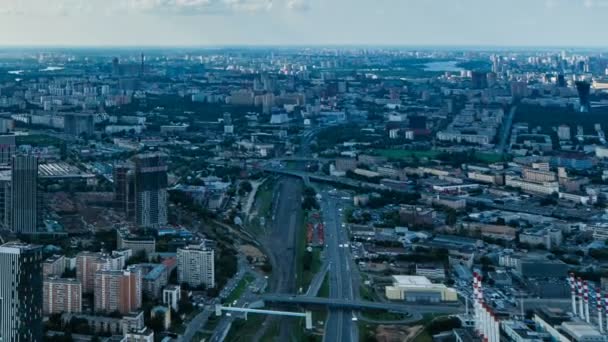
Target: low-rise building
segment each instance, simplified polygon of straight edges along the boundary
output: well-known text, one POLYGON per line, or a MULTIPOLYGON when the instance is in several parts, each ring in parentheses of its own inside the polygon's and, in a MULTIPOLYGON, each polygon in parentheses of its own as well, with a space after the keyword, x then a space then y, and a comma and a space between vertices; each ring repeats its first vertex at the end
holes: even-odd
POLYGON ((385 295, 390 300, 397 300, 411 302, 432 302, 436 303, 441 302, 450 302, 457 301, 457 294, 455 290, 443 284, 433 284, 428 278, 421 276, 393 276, 393 285, 385 287, 385 295))
POLYGON ((555 193, 559 193, 559 186, 558 182, 549 182, 539 183, 526 181, 516 176, 508 175, 505 178, 505 185, 511 187, 520 189, 525 192, 536 194, 545 195, 551 195, 555 193))
POLYGON ((161 306, 157 306, 151 309, 151 318, 155 318, 159 317, 163 324, 164 329, 167 330, 170 328, 171 322, 171 308, 169 307, 161 306))
POLYGON ((137 267, 141 269, 143 276, 142 282, 143 284, 143 292, 152 298, 157 298, 161 296, 162 289, 167 285, 169 273, 168 275, 167 269, 164 264, 138 264, 137 267))
POLYGON ((530 329, 527 325, 520 321, 503 321, 500 325, 504 334, 510 341, 515 342, 541 342, 545 341, 544 337, 549 337, 548 334, 540 334, 537 332, 530 329))
POLYGON ((445 279, 445 268, 441 266, 433 265, 424 265, 416 264, 416 275, 426 277, 430 279, 435 280, 441 281, 445 279))
POLYGON ((124 338, 120 341, 123 342, 154 342, 154 333, 151 329, 147 328, 141 328, 143 329, 130 331, 125 333, 124 338))
POLYGON ((132 234, 126 229, 117 229, 117 249, 131 249, 134 255, 145 251, 148 256, 156 251, 155 247, 156 243, 154 237, 150 236, 139 236, 132 234))
POLYGON ((173 310, 178 311, 179 309, 179 302, 181 298, 181 287, 174 285, 170 285, 163 289, 162 302, 166 305, 172 308, 173 310))
POLYGON ((520 233, 519 238, 520 242, 528 244, 534 246, 542 245, 549 250, 555 247, 559 247, 562 243, 563 238, 562 231, 556 228, 544 228, 542 229, 527 229, 520 233))
POLYGON ((65 270, 66 264, 65 257, 61 255, 53 255, 45 260, 43 263, 43 277, 45 278, 53 276, 61 276, 65 270))

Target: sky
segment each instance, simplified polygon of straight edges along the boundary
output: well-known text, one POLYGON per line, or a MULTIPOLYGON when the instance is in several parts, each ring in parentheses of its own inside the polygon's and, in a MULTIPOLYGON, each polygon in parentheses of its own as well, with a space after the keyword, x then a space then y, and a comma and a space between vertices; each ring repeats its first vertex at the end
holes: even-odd
POLYGON ((0 0, 0 46, 207 46, 230 45, 401 45, 520 46, 573 46, 604 47, 607 42, 604 23, 608 17, 608 0, 0 0))

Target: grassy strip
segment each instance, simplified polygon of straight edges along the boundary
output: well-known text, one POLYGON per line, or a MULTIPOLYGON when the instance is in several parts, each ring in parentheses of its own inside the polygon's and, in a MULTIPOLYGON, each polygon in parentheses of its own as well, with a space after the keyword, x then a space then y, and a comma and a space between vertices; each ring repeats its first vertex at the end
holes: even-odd
POLYGON ((306 232, 306 227, 308 220, 309 214, 307 211, 304 216, 304 220, 302 221, 296 234, 296 253, 295 257, 296 263, 296 285, 298 293, 306 291, 306 289, 304 286, 304 267, 303 263, 304 255, 306 252, 307 241, 306 232))
POLYGON ((429 331, 424 330, 414 338, 413 342, 433 342, 433 337, 427 332, 429 331))
POLYGON ((315 276, 320 270, 322 265, 321 258, 321 252, 319 248, 313 248, 313 252, 304 251, 304 253, 311 253, 312 255, 310 267, 307 271, 303 266, 302 276, 301 281, 302 279, 301 287, 303 288, 303 292, 307 290, 315 276))
POLYGON ((255 335, 262 325, 265 320, 266 316, 262 315, 250 314, 247 320, 242 319, 238 319, 234 320, 231 328, 225 340, 225 341, 230 342, 248 342, 252 340, 255 335))
POLYGON ((365 285, 361 285, 360 288, 360 294, 361 298, 367 301, 377 301, 377 298, 375 294, 369 287, 365 285))
POLYGON ((229 304, 240 298, 245 290, 246 290, 247 286, 254 281, 254 277, 249 274, 247 274, 240 280, 236 288, 235 289, 226 300, 227 301, 224 302, 229 304))
POLYGON ((324 323, 326 318, 326 311, 319 311, 317 312, 312 312, 313 330, 309 331, 305 329, 305 319, 298 319, 296 322, 295 328, 292 334, 292 341, 323 342, 323 337, 317 330, 317 333, 314 333, 314 328, 316 328, 317 322, 322 320, 324 323))
POLYGON ((383 310, 367 310, 362 312, 362 316, 368 319, 376 321, 396 321, 405 319, 407 316, 401 313, 395 313, 383 310))
POLYGON ((257 191, 253 206, 252 211, 257 211, 257 214, 255 218, 249 222, 248 227, 254 234, 259 235, 265 233, 265 226, 267 226, 270 221, 272 214, 273 196, 276 183, 273 179, 268 179, 261 185, 260 185, 257 191), (263 219, 266 222, 262 222, 263 219))
POLYGON ((208 319, 204 327, 204 330, 209 331, 211 332, 215 330, 221 319, 221 316, 217 316, 214 314, 212 314, 208 319))
MULTIPOLYGON (((391 149, 382 149, 374 151, 381 156, 391 159, 407 159, 416 158, 420 159, 424 158, 433 159, 440 155, 443 152, 436 150, 413 150, 391 149)), ((480 162, 489 163, 494 163, 502 161, 502 155, 497 153, 485 152, 475 152, 475 156, 480 162)))
POLYGON ((319 290, 318 297, 325 298, 329 298, 329 273, 326 273, 325 277, 319 290))
POLYGON ((431 333, 429 331, 429 327, 434 320, 445 317, 444 315, 438 314, 425 314, 422 320, 417 324, 421 324, 424 325, 424 330, 419 333, 412 342, 432 342, 433 340, 431 333))
POLYGON ((415 157, 418 158, 429 158, 431 159, 436 157, 442 152, 431 150, 414 150, 392 149, 382 149, 374 151, 381 156, 391 159, 407 159, 415 157))
POLYGON ((63 140, 44 134, 34 134, 30 135, 20 135, 16 136, 16 144, 19 145, 45 146, 50 146, 48 145, 59 147, 63 144, 63 140))
POLYGON ((208 341, 212 336, 212 334, 207 332, 196 332, 192 339, 193 342, 204 341, 208 341))
POLYGON ((270 326, 261 338, 261 342, 274 342, 277 336, 279 335, 280 331, 279 322, 277 321, 272 321, 271 325, 270 326))
POLYGON ((263 183, 264 184, 259 187, 256 196, 256 202, 259 201, 258 214, 260 217, 264 217, 269 219, 271 214, 274 189, 276 182, 270 179, 263 183))
POLYGON ((376 331, 377 325, 363 322, 360 321, 356 324, 358 324, 359 334, 359 341, 363 342, 372 341, 376 341, 376 331))

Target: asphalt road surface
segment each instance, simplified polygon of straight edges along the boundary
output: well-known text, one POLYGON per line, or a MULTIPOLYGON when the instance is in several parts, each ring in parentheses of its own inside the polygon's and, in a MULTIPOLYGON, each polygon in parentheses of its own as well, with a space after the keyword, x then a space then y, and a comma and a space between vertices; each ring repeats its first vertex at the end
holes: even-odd
MULTIPOLYGON (((334 298, 354 300, 356 295, 353 284, 353 273, 356 273, 356 269, 352 266, 348 237, 342 225, 341 206, 338 200, 330 196, 326 193, 322 193, 323 198, 321 202, 321 206, 325 223, 327 247, 326 255, 329 261, 329 276, 330 298, 334 298)), ((329 310, 324 340, 328 342, 339 341, 359 341, 357 324, 353 320, 353 312, 349 310, 329 310)))

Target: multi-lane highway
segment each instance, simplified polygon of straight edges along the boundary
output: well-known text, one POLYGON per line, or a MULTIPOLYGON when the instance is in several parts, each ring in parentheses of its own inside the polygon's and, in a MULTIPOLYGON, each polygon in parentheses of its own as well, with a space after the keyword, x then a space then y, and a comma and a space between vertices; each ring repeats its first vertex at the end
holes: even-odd
MULTIPOLYGON (((329 264, 329 298, 342 299, 353 301, 356 295, 353 284, 353 280, 357 278, 352 275, 358 271, 352 267, 349 245, 349 240, 345 231, 342 227, 341 207, 338 203, 337 199, 324 192, 322 194, 321 207, 325 223, 327 248, 326 254, 329 264)), ((358 341, 358 328, 353 319, 354 316, 352 311, 347 309, 330 309, 326 325, 326 329, 323 341, 358 341)))

